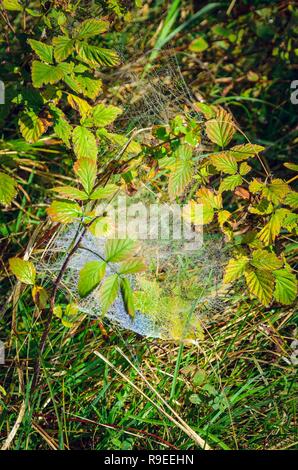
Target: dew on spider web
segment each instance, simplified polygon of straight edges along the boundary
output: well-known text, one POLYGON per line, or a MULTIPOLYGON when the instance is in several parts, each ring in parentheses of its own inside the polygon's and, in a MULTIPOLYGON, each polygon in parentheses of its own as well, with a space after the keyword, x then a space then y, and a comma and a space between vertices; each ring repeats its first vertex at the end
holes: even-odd
MULTIPOLYGON (((198 251, 190 255, 173 250, 173 243, 157 240, 150 240, 138 241, 140 250, 149 268, 145 273, 128 276, 133 290, 140 294, 137 303, 137 310, 133 319, 127 313, 120 293, 103 319, 122 328, 130 330, 143 336, 170 340, 185 339, 193 340, 202 337, 201 320, 205 317, 207 310, 209 316, 216 313, 223 303, 218 293, 221 287, 221 280, 226 257, 222 249, 222 239, 207 240, 198 251)), ((81 244, 84 248, 77 251, 72 257, 62 279, 60 289, 70 297, 72 302, 78 303, 80 312, 94 318, 102 319, 100 298, 97 287, 86 299, 80 299, 77 290, 79 272, 87 261, 99 260, 97 255, 104 256, 104 246, 107 239, 95 237, 89 232, 84 236, 81 244)), ((59 272, 64 261, 67 251, 77 234, 78 226, 74 225, 60 232, 47 249, 45 256, 39 261, 38 270, 54 280, 59 272)), ((117 265, 112 265, 107 270, 106 276, 112 273, 117 269, 117 265)))

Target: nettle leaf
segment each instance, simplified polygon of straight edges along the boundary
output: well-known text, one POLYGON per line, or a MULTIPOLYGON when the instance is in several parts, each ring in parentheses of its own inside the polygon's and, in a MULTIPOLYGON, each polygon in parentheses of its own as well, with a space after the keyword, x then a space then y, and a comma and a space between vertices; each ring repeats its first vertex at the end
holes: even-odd
POLYGON ((224 178, 220 184, 219 188, 219 192, 222 193, 222 192, 230 190, 233 191, 236 187, 241 185, 243 181, 241 175, 237 174, 229 176, 225 178, 224 178))
POLYGON ((63 224, 67 224, 75 221, 82 217, 83 214, 80 207, 77 203, 73 202, 53 201, 49 207, 47 208, 47 212, 53 221, 62 223, 63 224))
POLYGON ((132 289, 129 282, 127 278, 122 278, 120 284, 121 293, 124 305, 127 312, 131 317, 134 317, 135 313, 134 298, 132 289))
POLYGON ((92 159, 88 158, 80 158, 74 165, 74 171, 81 183, 88 196, 90 195, 94 186, 96 179, 97 172, 97 168, 96 161, 92 159))
POLYGON ((271 272, 265 270, 257 269, 255 271, 251 270, 252 271, 246 271, 244 274, 249 291, 253 295, 257 297, 264 306, 268 306, 272 299, 274 287, 274 278, 271 272))
POLYGON ((82 117, 86 117, 90 113, 92 108, 91 107, 87 101, 72 94, 68 94, 67 99, 68 102, 71 107, 75 110, 79 112, 82 117))
POLYGON ((88 195, 84 192, 74 187, 70 186, 59 186, 61 187, 56 187, 52 188, 52 191, 57 192, 61 197, 69 199, 86 200, 88 199, 88 195))
POLYGON ((78 290, 80 296, 85 297, 91 293, 99 284, 103 278, 105 274, 106 268, 106 261, 98 261, 94 260, 96 261, 91 261, 86 263, 79 273, 78 290))
POLYGON ((265 147, 258 145, 247 143, 249 144, 244 144, 233 146, 229 151, 230 154, 239 162, 247 159, 253 157, 265 149, 265 147))
POLYGON ((28 111, 23 113, 22 113, 20 117, 18 122, 21 134, 27 142, 32 143, 37 142, 40 137, 45 131, 44 123, 43 122, 34 111, 28 111))
POLYGON ((133 250, 135 246, 135 242, 130 239, 108 239, 105 245, 105 256, 107 262, 118 262, 123 261, 126 257, 131 256, 133 250))
POLYGON ((115 274, 108 276, 103 282, 99 290, 99 296, 101 304, 102 314, 103 315, 107 312, 109 308, 114 302, 117 297, 119 286, 119 282, 120 280, 118 274, 115 274))
POLYGON ((99 187, 94 190, 90 196, 91 201, 92 200, 103 199, 108 198, 114 195, 117 190, 119 189, 116 185, 112 184, 109 184, 104 187, 99 187))
POLYGON ((283 263, 282 261, 278 259, 275 253, 266 251, 266 250, 259 249, 253 252, 252 260, 250 264, 255 267, 259 269, 262 269, 271 271, 276 270, 282 267, 283 263))
POLYGON ((282 208, 276 210, 274 214, 271 217, 269 221, 258 234, 258 238, 265 244, 265 246, 271 245, 279 234, 282 226, 283 221, 286 216, 290 211, 286 209, 282 208))
POLYGON ((216 117, 206 122, 205 126, 207 135, 210 140, 220 146, 224 147, 232 140, 233 136, 236 131, 235 126, 232 119, 232 116, 221 107, 218 112, 216 117))
POLYGON ((270 184, 264 185, 263 184, 262 191, 262 195, 275 204, 277 204, 281 202, 287 194, 289 191, 289 186, 283 180, 279 179, 273 179, 270 184))
POLYGON ((87 158, 97 160, 97 145, 96 140, 94 134, 90 130, 85 127, 81 126, 77 126, 73 131, 72 138, 74 149, 75 155, 76 153, 77 158, 87 158))
POLYGON ((104 127, 110 124, 122 113, 122 109, 112 105, 107 106, 103 104, 97 104, 93 109, 93 121, 96 127, 104 127))
POLYGON ((146 270, 146 266, 143 258, 137 257, 139 258, 134 258, 128 259, 121 264, 119 272, 121 274, 131 274, 141 272, 146 270))
POLYGON ((239 258, 235 259, 230 259, 225 269, 224 279, 224 283, 230 283, 238 279, 242 276, 245 271, 247 267, 249 262, 249 258, 246 256, 240 256, 239 258))
POLYGON ((104 66, 113 66, 119 64, 120 60, 119 56, 115 51, 91 45, 83 41, 76 41, 76 49, 79 59, 88 64, 95 67, 106 65, 104 66))
POLYGON ((297 296, 297 280, 295 274, 286 269, 281 269, 273 272, 276 281, 274 293, 274 296, 277 301, 283 304, 288 305, 294 302, 297 296))
POLYGON ((12 200, 13 200, 17 193, 16 185, 17 187, 17 185, 15 180, 10 176, 2 172, 0 172, 0 203, 4 205, 6 205, 10 204, 12 200))
POLYGON ((63 79, 65 73, 64 73, 63 69, 57 66, 50 65, 37 61, 33 61, 32 66, 32 82, 34 87, 39 88, 47 84, 52 84, 56 83, 62 79, 63 79))
POLYGON ((85 39, 93 37, 105 32, 109 29, 109 22, 103 20, 95 19, 88 19, 83 22, 77 27, 75 32, 76 38, 81 39, 85 39))
POLYGON ((54 37, 52 43, 54 47, 54 56, 56 61, 58 62, 62 62, 68 58, 72 53, 74 49, 74 40, 66 36, 57 36, 59 37, 54 37))
POLYGON ((48 64, 52 64, 53 58, 53 47, 42 42, 33 39, 29 39, 28 42, 29 43, 31 47, 41 60, 48 63, 48 64))
POLYGON ((237 163, 233 156, 232 156, 228 153, 220 153, 222 154, 212 155, 211 154, 210 159, 212 164, 216 169, 225 173, 233 175, 237 172, 238 168, 237 163))
POLYGON ((23 283, 30 285, 34 285, 35 284, 36 274, 36 270, 33 263, 32 262, 21 259, 21 258, 14 257, 9 259, 9 265, 10 269, 12 272, 17 278, 17 279, 23 283))
POLYGON ((288 205, 292 208, 294 209, 298 209, 298 192, 294 191, 290 191, 286 196, 284 202, 284 203, 288 205))

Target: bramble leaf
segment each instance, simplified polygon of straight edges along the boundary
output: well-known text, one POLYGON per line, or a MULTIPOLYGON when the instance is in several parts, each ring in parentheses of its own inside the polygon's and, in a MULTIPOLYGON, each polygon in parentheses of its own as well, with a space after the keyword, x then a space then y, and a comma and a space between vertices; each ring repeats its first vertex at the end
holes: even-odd
POLYGON ((43 42, 32 39, 29 39, 28 42, 29 43, 31 47, 41 60, 48 63, 48 64, 52 64, 53 58, 53 47, 43 42))
POLYGON ((21 258, 14 257, 9 259, 9 263, 10 269, 12 272, 17 278, 21 282, 26 284, 33 285, 35 284, 36 272, 35 268, 33 263, 29 261, 21 259, 21 258))
POLYGON ((72 53, 74 49, 74 40, 66 36, 59 36, 53 38, 52 43, 54 47, 54 56, 56 61, 58 62, 62 62, 68 58, 72 53))
POLYGON ((88 196, 90 195, 94 186, 96 179, 97 172, 97 168, 96 161, 92 159, 88 158, 80 158, 74 165, 74 171, 81 183, 88 196))
POLYGON ((244 272, 244 274, 249 291, 252 295, 256 296, 264 306, 268 306, 271 302, 273 293, 274 285, 274 278, 270 271, 263 270, 257 269, 254 271, 252 270, 244 272))
POLYGON ((249 260, 247 256, 241 256, 235 259, 230 259, 225 269, 224 282, 225 283, 230 283, 240 278, 245 271, 248 265, 249 260))
POLYGON ((216 169, 225 173, 233 175, 237 172, 238 168, 237 163, 233 156, 232 156, 228 153, 222 153, 215 155, 211 155, 210 158, 212 164, 216 169))
POLYGON ((2 172, 0 172, 0 203, 4 205, 6 205, 10 204, 12 200, 13 200, 17 193, 16 186, 16 181, 10 176, 2 172))
POLYGON ((101 304, 102 314, 103 315, 107 312, 109 308, 114 302, 117 296, 119 287, 119 277, 117 274, 113 274, 109 276, 103 281, 103 282, 99 290, 99 296, 101 304))
POLYGON ((130 239, 108 239, 105 245, 105 254, 107 262, 117 262, 122 261, 128 256, 132 254, 132 251, 135 245, 134 241, 130 239))
POLYGON ((96 127, 104 127, 112 123, 122 112, 122 110, 118 107, 111 105, 107 106, 103 104, 99 104, 94 107, 92 112, 93 114, 93 120, 96 127))
POLYGON ((82 212, 80 207, 77 203, 73 202, 53 201, 49 207, 47 208, 47 212, 53 221, 62 223, 67 224, 75 221, 82 217, 82 212))
POLYGON ((129 282, 127 278, 122 278, 120 284, 121 293, 124 305, 127 312, 131 317, 134 317, 135 313, 135 308, 134 303, 133 292, 129 282))
POLYGON ((266 250, 259 249, 255 251, 254 250, 252 258, 251 265, 257 268, 262 270, 262 269, 266 270, 271 271, 278 269, 282 267, 283 263, 282 261, 278 259, 275 253, 266 251, 266 250))
POLYGON ((93 37, 105 32, 109 29, 109 22, 102 20, 92 18, 84 21, 76 28, 75 34, 78 39, 85 39, 93 37))
POLYGON ((210 140, 215 143, 221 147, 225 147, 231 140, 236 130, 231 115, 222 108, 220 108, 215 118, 208 120, 205 125, 207 135, 210 140))

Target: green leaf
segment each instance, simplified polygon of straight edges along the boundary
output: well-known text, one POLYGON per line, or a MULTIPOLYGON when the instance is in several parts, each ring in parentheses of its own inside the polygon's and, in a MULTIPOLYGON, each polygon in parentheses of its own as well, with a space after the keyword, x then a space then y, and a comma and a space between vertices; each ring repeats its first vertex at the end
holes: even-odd
POLYGON ((88 199, 88 195, 84 192, 74 187, 70 186, 59 186, 61 187, 56 187, 52 188, 52 191, 56 192, 64 198, 71 199, 83 200, 87 200, 88 199))
POLYGON ((264 270, 260 270, 256 269, 255 271, 246 271, 244 274, 248 288, 251 294, 257 297, 264 306, 268 306, 271 302, 273 293, 274 285, 274 278, 271 272, 264 270))
POLYGON ((96 140, 94 134, 90 130, 85 127, 81 126, 77 126, 73 131, 72 137, 75 155, 79 158, 97 159, 97 145, 96 140))
POLYGON ((52 46, 42 42, 33 39, 29 39, 28 42, 29 43, 31 47, 41 60, 48 63, 49 64, 51 64, 53 60, 53 48, 52 46))
POLYGON ((280 203, 282 201, 289 191, 289 186, 283 180, 279 179, 273 179, 270 184, 264 185, 263 184, 262 191, 262 195, 270 201, 276 204, 280 203))
POLYGON ((237 163, 233 156, 232 156, 228 153, 223 153, 219 154, 210 156, 210 159, 212 164, 216 169, 225 173, 233 175, 237 172, 238 168, 237 163))
POLYGON ((97 166, 95 160, 88 158, 80 158, 74 165, 74 171, 81 183, 84 189, 88 195, 90 195, 94 186, 96 180, 97 170, 97 166))
POLYGON ((257 154, 266 149, 262 146, 248 143, 249 144, 244 144, 233 146, 229 151, 230 154, 239 162, 255 156, 257 154))
POLYGON ((292 162, 286 162, 288 163, 284 163, 284 166, 289 169, 293 171, 298 172, 298 164, 290 163, 292 162))
POLYGON ((133 296, 133 292, 129 283, 128 279, 124 278, 122 278, 120 283, 121 293, 124 305, 127 312, 131 317, 134 317, 135 313, 135 309, 133 296))
POLYGON ((13 200, 17 193, 16 186, 16 182, 13 178, 6 174, 2 172, 0 172, 0 203, 4 205, 6 205, 10 204, 12 200, 13 200))
POLYGON ((230 259, 225 269, 224 282, 225 283, 230 283, 236 280, 241 277, 248 265, 249 260, 247 256, 240 256, 239 258, 235 259, 230 259))
POLYGON ((281 208, 276 210, 274 214, 271 217, 269 221, 258 234, 258 237, 266 246, 271 245, 279 234, 281 229, 283 220, 290 211, 286 209, 281 208))
POLYGON ((18 122, 21 134, 27 142, 32 143, 37 142, 40 137, 45 131, 44 123, 43 122, 34 111, 28 111, 23 113, 22 113, 20 117, 18 122))
POLYGON ((227 191, 229 190, 233 191, 236 187, 241 185, 243 180, 241 176, 238 174, 234 174, 236 175, 227 176, 229 177, 224 178, 220 184, 219 188, 219 192, 222 193, 223 191, 227 191))
POLYGON ((171 171, 169 179, 169 183, 168 187, 169 195, 171 199, 182 194, 188 184, 191 180, 193 176, 193 169, 192 152, 191 148, 187 145, 181 145, 177 150, 174 155, 176 158, 175 164, 171 167, 171 171))
POLYGON ((56 66, 50 65, 37 61, 33 61, 32 66, 32 82, 35 88, 39 88, 47 84, 53 84, 59 81, 64 78, 64 73, 63 69, 56 66))
POLYGON ((17 1, 19 0, 2 0, 2 4, 5 9, 9 11, 23 11, 23 6, 17 1))
POLYGON ((207 49, 208 49, 209 46, 207 42, 203 37, 201 37, 194 39, 190 44, 188 48, 189 48, 189 50, 196 52, 201 52, 207 49))
POLYGON ((93 119, 95 126, 100 127, 104 127, 112 123, 122 112, 123 111, 119 108, 111 105, 107 106, 103 104, 97 104, 93 109, 93 119))
POLYGON ((77 96, 72 94, 68 94, 67 99, 68 102, 70 106, 74 109, 79 112, 82 117, 86 117, 91 111, 91 107, 87 101, 77 96))
POLYGON ((105 32, 109 29, 109 24, 107 21, 96 19, 87 19, 79 25, 76 29, 75 34, 78 39, 85 39, 93 37, 105 32))
POLYGON ((221 147, 225 147, 231 140, 236 130, 234 124, 232 120, 232 116, 228 113, 222 108, 220 108, 217 114, 216 118, 210 120, 206 122, 205 126, 207 135, 210 140, 215 143, 221 147))
POLYGON ((81 218, 83 214, 80 207, 76 202, 72 202, 53 201, 49 207, 47 208, 47 212, 53 221, 62 223, 67 224, 75 221, 81 218))
POLYGON ((79 275, 78 290, 80 296, 85 297, 91 293, 99 284, 103 278, 105 274, 106 266, 106 261, 91 261, 86 263, 80 271, 79 275))
POLYGON ((56 61, 58 62, 62 62, 68 58, 72 53, 74 49, 74 41, 70 38, 66 36, 57 36, 59 37, 54 37, 52 42, 54 47, 54 56, 56 61))
POLYGON ((295 301, 297 294, 297 280, 295 274, 290 272, 286 269, 279 269, 281 270, 274 271, 273 274, 276 280, 276 283, 274 292, 274 296, 277 301, 283 304, 288 305, 295 301))
POLYGON ((60 138, 69 149, 70 147, 70 140, 72 132, 72 127, 70 123, 66 120, 64 114, 63 116, 63 112, 58 118, 55 123, 54 126, 54 130, 58 138, 60 138))
POLYGON ((9 259, 9 263, 10 269, 12 272, 17 278, 21 282, 26 284, 33 285, 35 284, 36 272, 34 265, 32 262, 24 260, 20 258, 15 257, 9 259))
POLYGON ((139 258, 132 258, 125 261, 121 264, 119 272, 121 274, 131 274, 141 272, 146 270, 146 266, 144 262, 143 258, 137 257, 139 258))
POLYGON ((108 239, 105 245, 105 254, 107 262, 118 262, 122 261, 127 257, 132 254, 132 251, 135 245, 134 241, 130 239, 108 239))
POLYGON ((252 167, 251 166, 246 163, 248 162, 244 162, 240 164, 239 171, 240 175, 244 176, 245 175, 249 173, 252 169, 252 167))
POLYGON ((112 184, 109 184, 104 187, 99 187, 94 190, 90 196, 91 201, 92 200, 109 198, 119 189, 116 185, 112 184))
POLYGON ((88 76, 82 75, 76 75, 75 78, 76 83, 79 85, 82 94, 93 100, 95 100, 99 94, 102 88, 102 81, 99 79, 95 79, 88 76))
POLYGON ((294 209, 298 209, 298 192, 294 191, 291 191, 286 195, 284 203, 288 205, 292 208, 294 209))
POLYGON ((117 274, 114 274, 107 277, 102 284, 99 290, 99 296, 101 304, 102 314, 103 315, 107 312, 109 308, 114 302, 117 297, 119 286, 119 278, 117 274))
POLYGON ((104 66, 112 66, 117 65, 120 61, 118 54, 115 51, 91 45, 85 42, 79 42, 79 40, 76 44, 76 50, 79 57, 82 61, 95 67, 106 65, 104 66))
POLYGON ((271 271, 281 268, 283 264, 277 257, 275 253, 266 251, 266 250, 259 249, 255 251, 254 250, 252 258, 251 265, 257 268, 262 270, 262 269, 266 270, 271 271))

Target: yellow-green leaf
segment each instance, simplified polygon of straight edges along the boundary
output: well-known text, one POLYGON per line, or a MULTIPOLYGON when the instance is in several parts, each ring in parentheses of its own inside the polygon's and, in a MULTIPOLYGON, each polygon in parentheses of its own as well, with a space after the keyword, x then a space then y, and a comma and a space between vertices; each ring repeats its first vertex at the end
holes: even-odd
POLYGON ((109 27, 109 23, 106 21, 98 19, 92 18, 84 21, 77 27, 75 33, 77 38, 80 39, 85 39, 93 37, 107 31, 109 27))
POLYGON ((17 193, 16 186, 16 182, 13 178, 6 174, 2 172, 0 172, 0 203, 4 205, 6 205, 10 204, 12 200, 13 200, 17 193))
POLYGON ((116 185, 112 184, 109 184, 104 187, 99 187, 94 190, 90 196, 90 199, 93 200, 109 198, 118 190, 118 187, 116 185))
POLYGON ((221 147, 225 147, 231 140, 236 130, 231 115, 222 108, 220 108, 217 114, 216 118, 210 120, 206 122, 205 127, 206 125, 206 132, 209 139, 221 147))
POLYGON ((244 272, 244 274, 249 291, 252 295, 256 296, 264 306, 268 306, 272 299, 274 287, 274 278, 270 271, 256 269, 255 271, 252 270, 244 272))
POLYGON ((248 265, 249 260, 247 256, 241 256, 235 259, 230 259, 225 269, 224 279, 224 283, 230 283, 236 280, 241 277, 248 265))
POLYGON ((281 202, 287 194, 289 191, 289 186, 283 180, 279 179, 273 179, 270 184, 264 185, 263 184, 262 191, 262 195, 275 204, 277 204, 281 202))
POLYGON ((45 131, 44 123, 43 122, 34 111, 28 111, 23 113, 22 113, 19 119, 18 124, 19 122, 20 131, 25 140, 30 143, 36 143, 40 137, 45 131))
POLYGON ((134 241, 130 239, 108 239, 105 245, 105 254, 107 262, 118 262, 122 261, 127 257, 132 254, 133 249, 135 245, 134 241))
POLYGON ((220 184, 219 188, 219 192, 222 193, 222 192, 230 190, 233 191, 236 187, 241 185, 243 180, 241 176, 238 174, 234 174, 236 175, 227 176, 229 177, 224 178, 220 184))
POLYGON ((243 144, 234 146, 229 150, 230 154, 239 162, 255 156, 255 155, 259 153, 265 149, 263 146, 247 143, 248 144, 243 144))
POLYGON ((54 56, 56 61, 58 62, 62 62, 68 58, 72 53, 74 49, 74 40, 66 36, 57 36, 59 37, 54 37, 52 42, 54 47, 54 56))
POLYGON ((288 205, 292 208, 294 209, 298 209, 298 192, 294 191, 291 191, 286 195, 284 203, 288 205))
POLYGON ((103 282, 99 290, 99 296, 101 305, 102 315, 103 315, 107 312, 109 308, 114 302, 117 296, 119 287, 119 277, 116 273, 112 275, 108 276, 103 282))
POLYGON ((93 109, 93 120, 96 127, 104 127, 112 123, 122 112, 122 110, 118 107, 111 105, 108 106, 103 104, 97 104, 93 109))
POLYGON ((132 258, 128 259, 121 264, 119 272, 121 274, 131 274, 141 272, 146 270, 146 266, 143 258, 137 257, 136 258, 132 258))
POLYGON ((72 137, 75 155, 79 158, 87 158, 97 160, 97 145, 96 140, 94 134, 90 130, 82 126, 78 126, 74 129, 72 137))
POLYGON ((62 223, 67 224, 75 221, 80 219, 83 215, 80 207, 77 203, 73 202, 53 201, 51 205, 47 208, 47 212, 53 221, 62 223))
POLYGON ((96 161, 92 159, 88 158, 80 158, 74 165, 74 171, 78 178, 87 194, 90 195, 94 186, 96 179, 97 172, 97 168, 96 161))
POLYGON ((275 253, 266 251, 266 250, 259 249, 253 252, 253 254, 251 264, 252 265, 257 268, 262 270, 262 269, 270 271, 276 270, 282 267, 283 263, 282 261, 278 259, 275 253))
POLYGON ((28 40, 28 44, 29 43, 31 47, 41 60, 50 64, 52 63, 53 57, 53 47, 43 42, 32 39, 28 40))
POLYGON ((74 187, 70 186, 59 186, 61 187, 56 187, 52 188, 52 191, 57 192, 61 197, 69 199, 86 200, 88 199, 88 195, 84 192, 74 187))
POLYGON ((129 283, 128 279, 124 278, 122 278, 120 283, 121 293, 124 305, 127 312, 131 317, 134 317, 135 313, 135 308, 134 303, 133 292, 129 283))
POLYGON ((274 271, 273 274, 276 280, 276 283, 274 292, 274 296, 277 301, 283 304, 288 305, 294 302, 297 296, 297 280, 295 274, 291 272, 286 269, 279 269, 281 270, 274 271))
POLYGON ((38 307, 40 309, 44 309, 46 308, 49 297, 48 293, 47 293, 46 289, 41 286, 33 286, 32 291, 32 297, 34 302, 38 307))
POLYGON ((84 266, 80 271, 79 275, 78 290, 80 296, 85 297, 91 293, 99 284, 103 278, 105 274, 106 266, 106 261, 97 261, 93 261, 87 262, 84 266))
POLYGON ((210 156, 210 159, 212 164, 216 169, 225 173, 233 175, 237 172, 238 168, 237 163, 233 156, 232 156, 228 153, 221 153, 219 154, 210 156))
POLYGON ((33 263, 29 261, 21 259, 21 258, 14 257, 9 259, 9 263, 10 269, 12 272, 17 278, 21 282, 26 284, 33 285, 35 284, 36 272, 35 268, 33 263))

